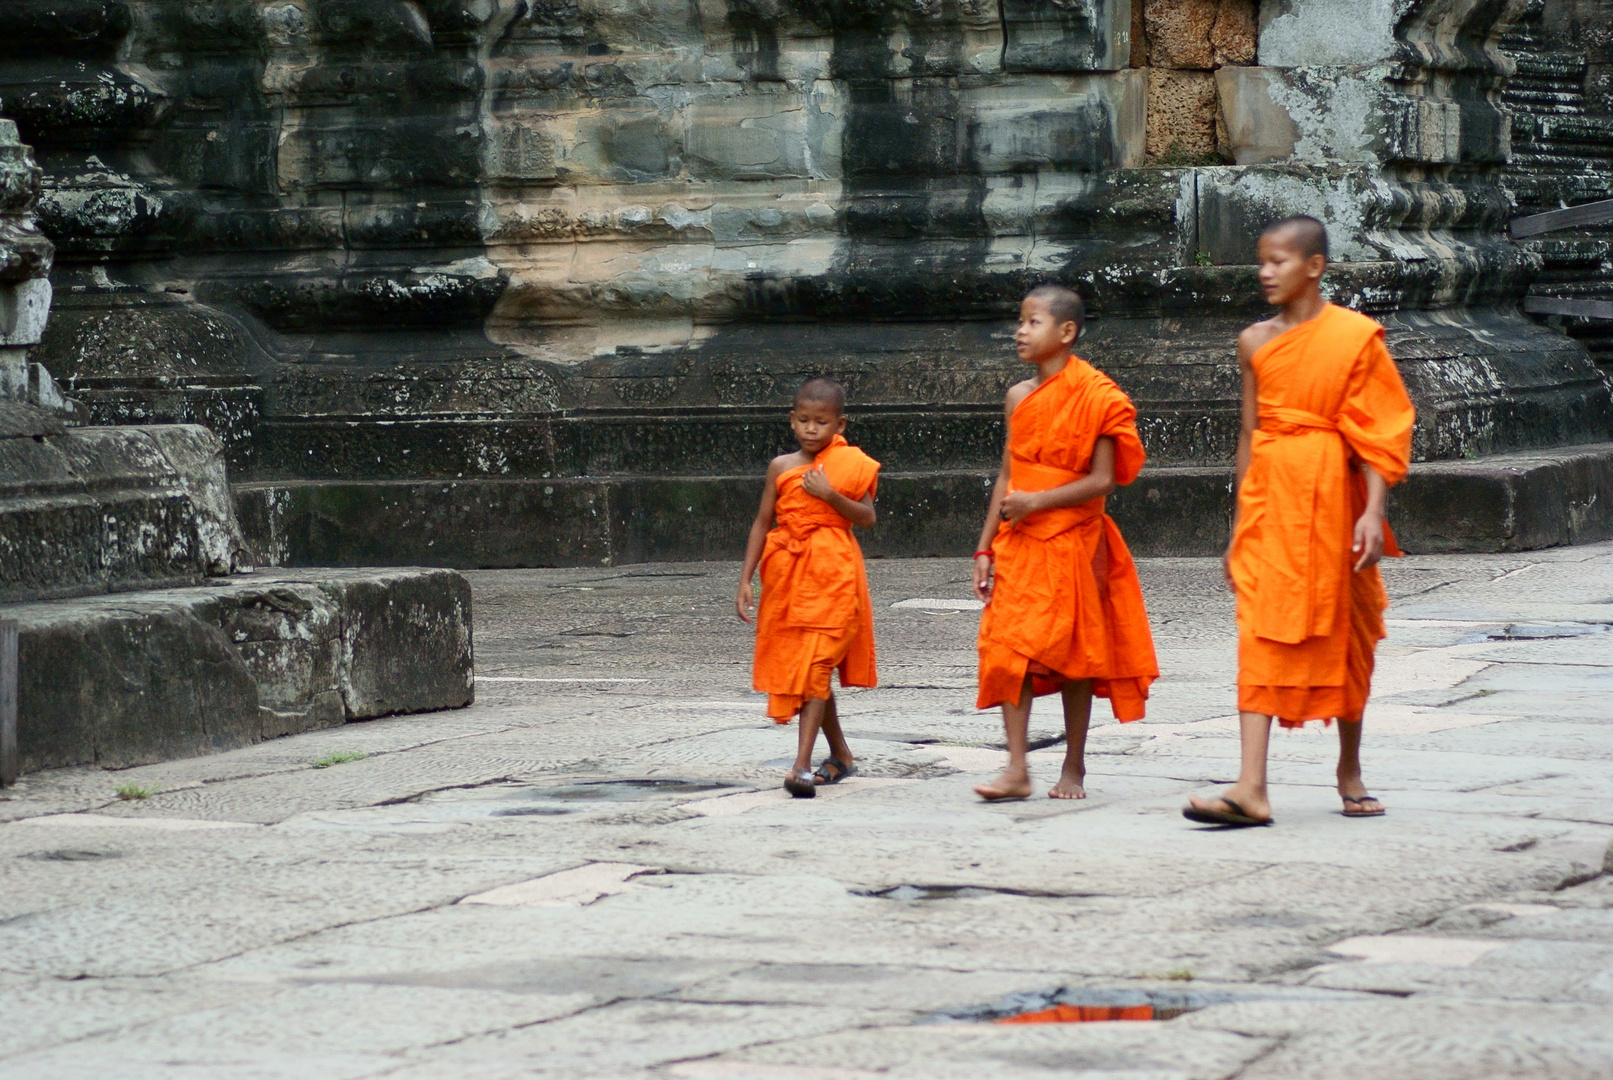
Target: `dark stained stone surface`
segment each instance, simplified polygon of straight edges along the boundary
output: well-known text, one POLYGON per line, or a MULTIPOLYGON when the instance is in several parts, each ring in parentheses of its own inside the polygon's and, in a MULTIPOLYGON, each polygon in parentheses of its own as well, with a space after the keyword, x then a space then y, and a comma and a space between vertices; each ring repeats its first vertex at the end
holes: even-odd
POLYGON ((115 768, 213 752, 296 732, 381 716, 464 706, 474 699, 470 587, 460 575, 444 569, 285 571, 234 577, 197 587, 39 603, 0 605, 0 615, 19 621, 19 748, 24 772, 86 763, 115 768))

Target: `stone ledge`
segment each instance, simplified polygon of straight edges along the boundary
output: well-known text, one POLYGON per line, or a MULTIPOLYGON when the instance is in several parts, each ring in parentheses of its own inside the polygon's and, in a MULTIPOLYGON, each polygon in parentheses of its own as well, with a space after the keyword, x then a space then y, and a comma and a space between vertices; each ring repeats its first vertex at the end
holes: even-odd
MULTIPOLYGON (((235 486, 238 517, 260 563, 272 565, 432 563, 463 568, 590 565, 675 560, 736 559, 741 554, 761 489, 761 477, 708 476, 679 478, 629 477, 488 480, 259 483, 235 486)), ((994 474, 985 469, 885 474, 879 485, 879 526, 858 536, 869 557, 955 556, 973 551, 994 474)), ((1225 469, 1158 468, 1112 498, 1110 507, 1139 554, 1212 555, 1223 547, 1229 520, 1226 495, 1229 477, 1225 469)))
POLYGON ((1613 442, 1489 456, 1471 461, 1426 463, 1414 466, 1410 481, 1392 494, 1391 516, 1405 549, 1419 553, 1455 553, 1518 551, 1613 539, 1613 442))
POLYGON ((319 569, 242 575, 195 587, 0 606, 0 616, 19 621, 18 741, 23 772, 87 763, 115 768, 223 750, 290 733, 387 715, 460 707, 474 700, 470 585, 456 572, 434 569, 359 570, 319 569))
POLYGON ((233 518, 222 443, 208 429, 197 425, 156 425, 137 428, 83 427, 26 437, 0 438, 0 602, 40 600, 194 582, 232 569, 242 542, 233 518))
MULTIPOLYGON (((237 514, 260 563, 271 565, 433 564, 465 568, 575 565, 738 558, 756 506, 762 479, 749 476, 648 477, 643 476, 490 480, 300 481, 235 485, 237 514)), ((1391 495, 1391 517, 1405 550, 1418 553, 1522 550, 1613 538, 1613 444, 1605 443, 1488 457, 1460 463, 1422 463, 1391 495)), ((1134 553, 1146 556, 1219 555, 1229 536, 1231 469, 1212 467, 1149 467, 1136 483, 1111 495, 1110 508, 1134 553)), ((985 469, 888 473, 881 478, 878 527, 859 536, 869 557, 965 555, 974 549, 992 475, 985 469)))

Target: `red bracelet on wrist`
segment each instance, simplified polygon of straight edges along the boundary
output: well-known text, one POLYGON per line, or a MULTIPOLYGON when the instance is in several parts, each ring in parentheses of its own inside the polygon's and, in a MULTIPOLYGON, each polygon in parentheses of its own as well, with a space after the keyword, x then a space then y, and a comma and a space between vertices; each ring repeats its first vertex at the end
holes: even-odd
POLYGON ((974 553, 974 557, 977 558, 983 556, 994 560, 994 551, 987 549, 989 550, 978 550, 974 553))

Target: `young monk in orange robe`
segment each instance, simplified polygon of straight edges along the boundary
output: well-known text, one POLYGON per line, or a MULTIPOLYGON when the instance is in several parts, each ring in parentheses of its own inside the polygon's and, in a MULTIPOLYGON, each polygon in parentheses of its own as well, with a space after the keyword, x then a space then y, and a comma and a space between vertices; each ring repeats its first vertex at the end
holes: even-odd
POLYGON ((845 441, 844 390, 836 381, 820 378, 807 381, 799 390, 789 419, 800 449, 771 461, 758 512, 750 532, 735 606, 740 618, 757 626, 752 685, 769 694, 768 715, 781 725, 801 714, 797 756, 784 785, 797 798, 813 798, 816 783, 833 784, 855 772, 853 756, 843 734, 829 677, 838 668, 841 686, 876 686, 872 608, 861 551, 851 526, 870 527, 876 522, 874 500, 880 463, 845 441), (811 757, 821 727, 831 754, 814 772, 811 757), (751 579, 759 567, 762 585, 760 608, 756 607, 751 579))
POLYGON ((1130 399, 1108 378, 1070 352, 1085 315, 1078 295, 1062 286, 1044 285, 1032 291, 1022 303, 1016 346, 1019 357, 1038 366, 1037 376, 1009 388, 1004 409, 1008 439, 976 555, 973 575, 976 594, 985 604, 979 632, 979 709, 1001 705, 1010 759, 1004 773, 974 791, 987 800, 1025 798, 1032 789, 1025 757, 1032 697, 1060 691, 1064 706, 1066 754, 1059 782, 1048 792, 1052 798, 1085 799, 1084 749, 1093 694, 1109 698, 1115 716, 1123 722, 1143 717, 1148 688, 1159 673, 1137 573, 1117 526, 1104 512, 1106 494, 1135 479, 1145 460, 1130 399))
POLYGON ((1193 821, 1243 826, 1271 824, 1266 767, 1271 718, 1293 728, 1311 720, 1339 721, 1340 755, 1336 778, 1346 817, 1383 815, 1384 809, 1362 783, 1359 755, 1362 718, 1388 600, 1377 564, 1383 555, 1400 555, 1383 516, 1387 489, 1407 475, 1415 413, 1375 320, 1324 301, 1318 288, 1327 264, 1326 229, 1314 218, 1296 217, 1271 225, 1259 239, 1260 280, 1268 301, 1282 309, 1276 318, 1247 327, 1238 338, 1243 381, 1242 429, 1237 456, 1238 514, 1224 566, 1237 600, 1242 763, 1238 782, 1218 799, 1192 798, 1184 814, 1193 821))

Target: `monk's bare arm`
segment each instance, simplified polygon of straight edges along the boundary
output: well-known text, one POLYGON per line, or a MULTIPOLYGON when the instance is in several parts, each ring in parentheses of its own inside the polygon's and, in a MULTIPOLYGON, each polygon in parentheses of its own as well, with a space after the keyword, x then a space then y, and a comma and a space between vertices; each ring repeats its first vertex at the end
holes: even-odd
POLYGON ((1252 363, 1252 356, 1272 335, 1263 324, 1255 324, 1241 332, 1238 341, 1238 356, 1241 378, 1240 431, 1236 452, 1234 494, 1242 481, 1250 463, 1252 438, 1259 425, 1258 386, 1252 363))
POLYGON ((828 480, 822 466, 810 470, 803 476, 802 485, 806 493, 826 502, 838 513, 856 526, 864 528, 872 527, 876 523, 877 517, 872 494, 867 494, 860 500, 853 500, 834 489, 828 480))
POLYGON ((1114 475, 1116 444, 1112 437, 1102 436, 1096 439, 1089 472, 1086 476, 1059 487, 1037 492, 1014 492, 1005 499, 1002 507, 1009 520, 1017 520, 1031 513, 1054 508, 1079 505, 1112 493, 1116 486, 1114 475))
MULTIPOLYGON (((1011 464, 1008 435, 1013 412, 1034 387, 1031 382, 1027 381, 1012 386, 1006 395, 1004 421, 1005 439, 999 472, 995 480, 984 523, 976 548, 976 552, 989 552, 1003 520, 1001 510, 1009 491, 1011 464)), ((973 577, 974 590, 978 599, 989 604, 991 589, 991 558, 987 555, 977 555, 974 560, 973 577)))
POLYGON ((783 458, 778 458, 771 462, 767 473, 757 515, 749 531, 739 587, 736 596, 736 613, 745 622, 754 622, 755 606, 752 580, 761 558, 767 534, 773 523, 777 495, 776 480, 784 468, 783 458))
POLYGON ((1352 553, 1359 557, 1353 568, 1358 572, 1376 564, 1381 560, 1385 541, 1384 532, 1385 507, 1388 484, 1380 474, 1369 465, 1363 463, 1360 467, 1367 487, 1367 502, 1362 515, 1355 524, 1352 547, 1352 553))

